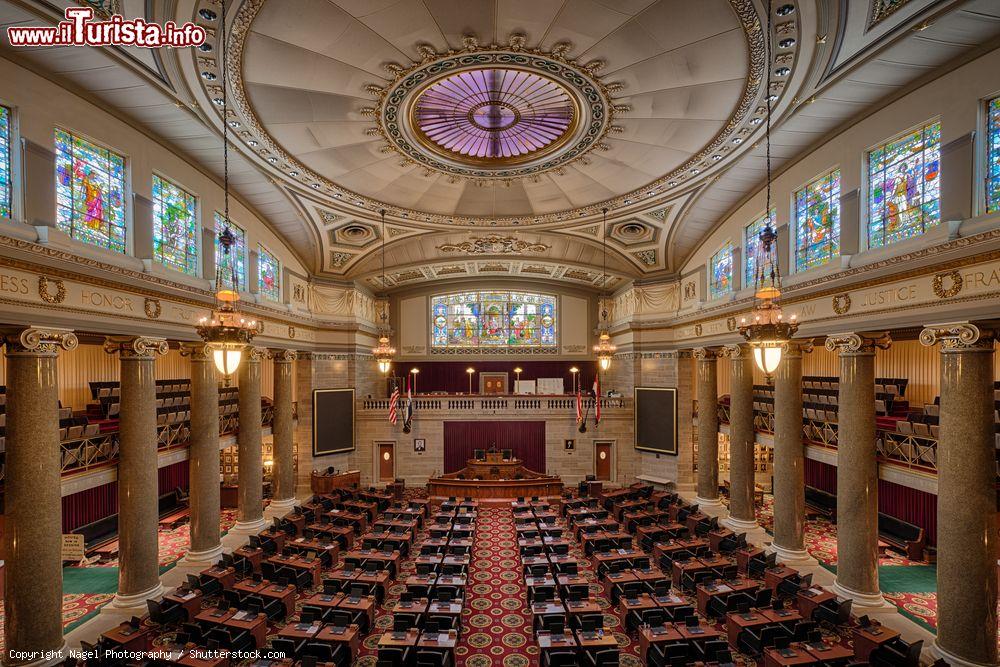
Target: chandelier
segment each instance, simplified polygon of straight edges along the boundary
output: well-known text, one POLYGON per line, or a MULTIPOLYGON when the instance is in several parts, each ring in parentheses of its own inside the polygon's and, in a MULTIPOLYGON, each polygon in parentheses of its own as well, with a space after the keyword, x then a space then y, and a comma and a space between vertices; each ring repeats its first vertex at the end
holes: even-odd
MULTIPOLYGON (((783 346, 790 341, 799 327, 794 314, 788 320, 784 320, 780 304, 781 290, 781 279, 776 247, 777 234, 771 225, 772 181, 770 133, 772 122, 772 101, 768 98, 766 102, 766 192, 765 227, 760 231, 754 253, 754 305, 749 318, 741 318, 739 331, 751 347, 756 365, 769 377, 781 363, 783 346)), ((766 43, 769 63, 771 50, 771 1, 767 3, 768 14, 766 43)), ((770 95, 772 69, 768 67, 766 95, 770 95)))
MULTIPOLYGON (((601 323, 599 327, 599 332, 598 342, 593 349, 596 355, 601 371, 606 371, 610 368, 616 347, 611 341, 609 333, 608 312, 608 299, 605 292, 601 299, 601 323)), ((602 249, 603 257, 602 280, 602 289, 605 289, 607 281, 606 263, 607 257, 607 224, 606 217, 608 212, 608 208, 602 208, 602 249)))
MULTIPOLYGON (((232 252, 236 239, 230 228, 229 201, 229 183, 227 103, 226 68, 224 64, 222 71, 223 105, 224 207, 225 228, 217 239, 222 252, 216 267, 215 286, 215 303, 210 317, 202 317, 195 329, 213 352, 213 360, 217 369, 223 376, 225 386, 229 386, 231 375, 237 371, 242 359, 242 352, 256 334, 256 321, 246 319, 239 310, 239 278, 237 272, 236 259, 232 252)), ((220 23, 223 63, 227 63, 227 37, 225 31, 225 19, 220 23)), ((225 3, 223 3, 223 18, 225 15, 225 3)))
MULTIPOLYGON (((383 296, 377 300, 376 306, 379 320, 378 327, 379 338, 377 347, 372 350, 379 371, 384 375, 388 373, 391 367, 392 360, 396 351, 390 344, 389 335, 391 331, 388 322, 388 311, 389 307, 388 300, 383 296)), ((385 270, 385 241, 386 237, 385 220, 386 210, 380 210, 382 243, 381 250, 381 284, 383 291, 386 285, 385 270)))

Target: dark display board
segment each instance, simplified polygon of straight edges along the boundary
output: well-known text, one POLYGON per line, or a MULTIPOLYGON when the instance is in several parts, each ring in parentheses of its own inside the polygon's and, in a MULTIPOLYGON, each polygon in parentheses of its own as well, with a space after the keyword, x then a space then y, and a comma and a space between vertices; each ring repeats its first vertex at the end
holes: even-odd
POLYGON ((355 450, 355 390, 351 388, 344 389, 318 389, 313 391, 313 455, 318 456, 355 450))
POLYGON ((664 454, 676 455, 678 430, 677 415, 677 390, 673 388, 657 388, 635 387, 634 392, 634 421, 635 449, 664 454))

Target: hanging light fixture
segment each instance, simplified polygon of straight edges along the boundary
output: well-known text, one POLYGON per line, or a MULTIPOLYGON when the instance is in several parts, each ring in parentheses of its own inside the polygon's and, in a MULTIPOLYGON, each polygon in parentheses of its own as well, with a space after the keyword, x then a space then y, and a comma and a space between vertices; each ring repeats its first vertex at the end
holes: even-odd
POLYGON ((243 351, 257 333, 256 320, 249 320, 239 311, 239 285, 235 257, 232 250, 237 240, 230 228, 229 198, 228 127, 227 50, 228 43, 225 25, 225 0, 222 4, 222 19, 220 23, 220 40, 222 44, 222 88, 224 175, 224 210, 225 228, 217 239, 222 252, 216 267, 215 286, 215 303, 210 317, 202 317, 196 329, 213 353, 213 360, 218 371, 223 377, 225 385, 229 387, 230 379, 240 365, 243 351))
MULTIPOLYGON (((379 338, 378 345, 373 351, 378 369, 383 375, 387 374, 391 367, 392 360, 396 351, 390 344, 390 328, 388 324, 388 300, 383 296, 377 300, 376 306, 379 320, 378 327, 379 338)), ((384 291, 386 285, 385 270, 385 241, 386 235, 385 218, 386 210, 380 209, 382 242, 381 249, 381 286, 384 291)))
POLYGON ((607 280, 606 262, 607 258, 607 218, 608 208, 602 208, 602 247, 603 257, 602 280, 602 296, 600 301, 601 313, 601 322, 599 326, 599 332, 598 343, 593 348, 596 355, 601 371, 606 371, 610 368, 616 347, 611 341, 609 332, 607 295, 605 287, 607 280))
POLYGON ((766 202, 765 217, 767 222, 759 234, 754 254, 754 304, 749 320, 742 317, 739 331, 751 347, 756 365, 767 375, 772 375, 781 363, 783 345, 789 342, 799 327, 793 314, 788 321, 784 320, 780 304, 781 290, 781 279, 776 246, 777 234, 771 225, 772 183, 770 134, 772 123, 772 103, 769 98, 771 85, 772 19, 771 0, 767 4, 766 60, 767 70, 765 95, 766 113, 766 202))

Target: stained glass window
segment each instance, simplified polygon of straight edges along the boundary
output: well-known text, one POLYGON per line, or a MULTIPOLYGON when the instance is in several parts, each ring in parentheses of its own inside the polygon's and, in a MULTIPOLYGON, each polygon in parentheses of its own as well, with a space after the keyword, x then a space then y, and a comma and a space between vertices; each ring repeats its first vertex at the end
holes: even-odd
POLYGON ((940 222, 940 123, 935 122, 891 140, 868 153, 869 194, 868 209, 869 213, 868 232, 869 248, 881 247, 920 234, 940 222))
POLYGON ((195 196, 173 183, 154 174, 152 191, 153 207, 153 243, 154 259, 169 268, 194 276, 198 274, 198 252, 197 239, 198 231, 197 204, 195 196))
POLYGON ((709 290, 710 298, 714 299, 728 294, 733 291, 733 257, 734 247, 731 242, 727 242, 721 249, 710 258, 709 265, 709 290))
POLYGON ((535 293, 497 291, 470 291, 432 297, 431 346, 438 348, 496 348, 551 347, 556 345, 557 316, 555 296, 535 293))
POLYGON ((796 193, 795 200, 796 251, 795 260, 796 271, 803 271, 826 264, 839 254, 840 212, 840 173, 838 169, 812 181, 796 193))
POLYGON ((12 192, 11 147, 11 110, 6 107, 0 106, 0 218, 10 218, 12 214, 12 192))
POLYGON ((772 230, 776 232, 776 212, 773 208, 768 216, 766 214, 745 227, 744 235, 745 239, 744 251, 745 257, 745 277, 744 286, 749 287, 753 287, 755 283, 755 276, 757 257, 757 250, 760 242, 759 237, 760 233, 768 223, 772 230))
MULTIPOLYGON (((246 254, 246 232, 230 220, 228 227, 235 238, 235 242, 230 251, 231 254, 227 264, 223 269, 222 279, 224 286, 233 285, 233 272, 235 271, 238 291, 247 291, 246 254)), ((215 259, 217 270, 222 266, 223 258, 223 251, 218 239, 226 227, 225 216, 216 211, 215 220, 216 243, 215 248, 215 259)))
POLYGON ((281 301, 281 285, 280 281, 281 265, 279 260, 271 253, 262 246, 258 244, 258 255, 259 291, 261 295, 270 300, 275 301, 281 301))
POLYGON ((75 239, 121 253, 126 253, 125 190, 125 161, 124 157, 63 130, 55 129, 57 183, 57 224, 60 229, 75 239))
POLYGON ((987 107, 987 165, 986 188, 986 206, 988 214, 1000 211, 1000 96, 989 101, 987 107))

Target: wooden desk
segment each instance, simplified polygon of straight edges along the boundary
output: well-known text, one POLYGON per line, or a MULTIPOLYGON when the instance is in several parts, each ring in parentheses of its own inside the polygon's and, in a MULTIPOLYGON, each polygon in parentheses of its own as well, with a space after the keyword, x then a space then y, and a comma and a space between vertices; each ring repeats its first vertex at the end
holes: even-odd
POLYGON ((190 590, 186 591, 176 590, 168 595, 164 596, 164 600, 177 603, 186 611, 186 620, 190 621, 200 612, 203 596, 201 590, 190 590))
POLYGON ((311 477, 311 489, 313 493, 324 494, 330 493, 336 489, 348 489, 357 488, 360 483, 360 470, 354 470, 341 473, 331 474, 327 474, 313 471, 311 477))
POLYGON ((796 645, 797 646, 790 646, 782 651, 775 648, 769 648, 764 651, 764 667, 782 667, 800 665, 817 665, 821 663, 809 652, 796 645), (785 653, 788 655, 781 655, 785 653))
POLYGON ((769 618, 758 611, 750 611, 746 613, 731 612, 726 616, 726 625, 727 637, 730 645, 734 648, 738 646, 738 638, 740 633, 744 630, 768 625, 772 622, 769 618))
POLYGON ((319 558, 308 560, 300 556, 293 556, 273 555, 267 561, 278 567, 289 567, 296 570, 308 572, 311 578, 313 587, 318 587, 321 583, 321 571, 322 565, 319 558))
POLYGON ((356 624, 352 624, 345 628, 338 628, 330 623, 322 627, 315 637, 313 641, 333 645, 344 645, 353 661, 358 654, 360 647, 360 627, 356 624))
POLYGON ((581 649, 586 650, 592 650, 596 651, 611 648, 618 648, 618 644, 613 632, 610 629, 602 628, 603 632, 599 632, 597 636, 590 638, 585 637, 582 630, 576 630, 575 634, 577 642, 581 649))
POLYGON ((779 565, 775 567, 765 569, 765 586, 775 591, 780 582, 797 574, 797 571, 784 565, 779 565))
POLYGON ((338 605, 338 608, 349 611, 363 613, 368 617, 369 629, 374 623, 376 601, 374 597, 369 595, 360 598, 353 602, 349 596, 344 597, 338 605))
POLYGON ((736 560, 738 571, 741 575, 747 575, 750 561, 764 555, 764 550, 758 547, 749 546, 746 548, 740 549, 735 552, 736 560))
POLYGON ((215 579, 220 585, 224 589, 232 588, 235 583, 235 569, 231 567, 223 567, 220 565, 216 565, 200 572, 201 576, 215 579))
POLYGON ((149 649, 151 639, 152 627, 140 624, 138 628, 134 628, 126 621, 104 632, 101 636, 110 643, 128 651, 145 651, 149 649))
POLYGON ((234 585, 233 589, 246 594, 253 594, 258 595, 263 598, 277 600, 282 603, 285 608, 286 616, 292 614, 295 608, 295 601, 296 587, 293 585, 274 584, 266 581, 256 582, 246 579, 234 585))
POLYGON ((867 628, 855 627, 852 631, 854 642, 853 643, 856 659, 860 661, 868 661, 870 654, 875 648, 896 638, 901 634, 898 631, 880 624, 874 623, 867 628))
POLYGON ((542 655, 551 651, 574 651, 579 647, 571 630, 566 630, 561 634, 553 634, 547 631, 540 631, 537 633, 536 640, 542 655))
POLYGON ((220 609, 206 609, 194 619, 200 624, 219 625, 240 630, 249 631, 254 640, 254 648, 262 648, 266 643, 267 617, 262 613, 255 615, 233 609, 224 610, 220 609))
POLYGON ((411 627, 405 634, 391 631, 384 632, 379 639, 378 644, 379 647, 407 648, 416 646, 420 635, 420 630, 411 627))
POLYGON ((730 582, 706 584, 700 584, 696 587, 697 607, 700 614, 707 617, 707 613, 710 600, 714 598, 719 598, 724 600, 734 593, 751 592, 755 592, 759 586, 756 582, 748 580, 741 580, 736 582, 730 582))
POLYGON ((811 619, 816 608, 831 600, 836 600, 836 595, 829 591, 813 586, 808 589, 798 590, 796 597, 796 607, 805 619, 811 619))
POLYGON ((676 623, 675 628, 684 640, 695 643, 701 643, 719 638, 723 636, 723 632, 710 625, 702 625, 690 627, 683 623, 676 623))
POLYGON ((639 628, 640 655, 641 665, 648 665, 647 655, 649 648, 654 645, 664 643, 681 641, 683 639, 672 623, 665 623, 660 626, 639 628))

